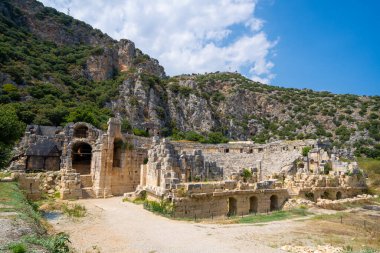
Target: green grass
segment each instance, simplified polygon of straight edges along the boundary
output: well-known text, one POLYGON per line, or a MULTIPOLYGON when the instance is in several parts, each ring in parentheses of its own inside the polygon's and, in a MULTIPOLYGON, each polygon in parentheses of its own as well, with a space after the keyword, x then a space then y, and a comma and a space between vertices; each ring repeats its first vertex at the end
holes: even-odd
POLYGON ((69 217, 73 217, 78 218, 83 217, 86 215, 87 211, 85 207, 79 204, 69 205, 71 204, 64 204, 62 207, 62 209, 63 213, 69 216, 69 217))
POLYGON ((8 245, 8 249, 13 253, 23 253, 27 252, 27 250, 25 244, 20 242, 15 242, 17 243, 12 243, 8 245))
MULTIPOLYGON (((0 182, 0 202, 3 207, 0 206, 0 212, 16 212, 17 214, 16 219, 21 219, 28 223, 34 229, 34 233, 29 234, 27 237, 19 238, 19 241, 11 243, 6 247, 13 253, 17 253, 30 252, 26 251, 34 246, 32 245, 41 245, 50 251, 47 252, 58 253, 64 253, 69 252, 69 246, 68 248, 69 239, 66 234, 60 234, 49 236, 46 235, 46 230, 43 225, 41 214, 37 210, 37 204, 28 201, 23 193, 18 187, 17 182, 0 182)), ((75 205, 70 209, 74 216, 83 213, 83 208, 75 205)), ((1 246, 0 251, 1 253, 1 246)))
POLYGON ((27 200, 25 196, 18 187, 17 183, 13 182, 0 182, 0 203, 6 207, 0 207, 0 211, 13 212, 17 212, 19 217, 40 227, 41 226, 40 222, 41 216, 37 210, 35 205, 27 200))
POLYGON ((0 171, 0 179, 7 177, 10 177, 11 176, 11 172, 7 171, 0 171))
POLYGON ((374 194, 380 194, 380 160, 377 159, 367 158, 358 157, 357 160, 360 168, 364 170, 364 172, 368 175, 369 179, 369 193, 374 194))
POLYGON ((240 218, 237 221, 237 223, 263 223, 267 222, 276 221, 294 218, 300 217, 304 217, 311 214, 311 213, 306 210, 308 209, 301 208, 298 208, 287 211, 282 211, 284 210, 272 212, 268 214, 265 214, 251 215, 240 218))

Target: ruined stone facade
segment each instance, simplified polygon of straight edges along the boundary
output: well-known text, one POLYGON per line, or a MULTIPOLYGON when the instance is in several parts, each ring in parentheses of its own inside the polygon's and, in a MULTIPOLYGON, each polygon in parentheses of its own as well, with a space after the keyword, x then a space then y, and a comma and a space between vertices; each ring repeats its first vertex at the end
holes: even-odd
POLYGON ((21 186, 26 192, 29 198, 36 199, 46 194, 59 195, 62 199, 91 198, 100 198, 121 195, 135 197, 144 192, 149 200, 162 201, 170 201, 174 207, 174 215, 178 217, 195 217, 199 218, 273 211, 281 208, 287 199, 296 196, 315 201, 320 198, 337 199, 354 196, 363 192, 366 188, 365 179, 355 165, 342 163, 338 158, 322 149, 318 141, 312 140, 278 142, 267 144, 255 144, 251 142, 237 142, 215 145, 184 142, 172 142, 158 137, 146 138, 122 133, 120 120, 110 118, 107 131, 100 130, 89 124, 81 122, 69 124, 63 128, 59 127, 28 126, 27 131, 18 148, 18 152, 10 166, 16 173, 21 186), (301 154, 304 147, 313 148, 305 158, 301 154), (326 175, 325 164, 331 164, 331 171, 326 175))
MULTIPOLYGON (((49 127, 49 134, 39 130, 46 128, 40 126, 28 127, 25 135, 20 144, 17 158, 11 165, 11 169, 21 172, 59 171, 61 180, 58 189, 62 199, 71 199, 87 197, 106 197, 120 195, 126 192, 134 191, 140 182, 140 168, 147 156, 147 149, 150 145, 150 139, 120 133, 120 121, 116 119, 109 119, 107 132, 98 129, 87 123, 81 123, 69 124, 63 128, 49 127), (50 157, 54 157, 54 162, 49 162, 50 157), (38 152, 42 150, 47 152, 38 152)), ((36 193, 41 182, 26 176, 24 180, 29 180, 33 186, 22 184, 23 188, 33 188, 36 193)))
MULTIPOLYGON (((354 196, 363 192, 366 188, 364 177, 359 175, 334 174, 324 175, 320 174, 320 167, 330 161, 328 153, 318 147, 315 141, 281 143, 280 145, 256 145, 249 143, 214 145, 205 145, 190 143, 170 142, 156 138, 151 148, 148 152, 148 163, 141 166, 141 183, 138 188, 137 194, 145 190, 148 200, 161 201, 169 201, 173 204, 175 217, 192 217, 204 218, 229 215, 245 215, 249 213, 266 212, 280 209, 289 198, 297 196, 315 201, 319 198, 339 199, 354 196), (289 166, 293 166, 296 160, 305 160, 307 164, 302 170, 296 171, 294 175, 278 174, 281 170, 277 166, 277 173, 268 176, 268 174, 263 175, 262 160, 256 160, 259 153, 265 164, 269 164, 277 156, 277 161, 284 162, 279 156, 283 156, 289 158, 289 166), (306 158, 301 155, 302 148, 309 145, 316 145, 306 158), (221 161, 220 156, 228 162, 235 161, 234 167, 219 167, 218 164, 226 165, 221 161), (251 172, 244 176, 243 169, 251 172), (243 156, 247 156, 247 160, 238 160, 243 156)), ((126 194, 126 197, 133 197, 133 194, 126 194)))

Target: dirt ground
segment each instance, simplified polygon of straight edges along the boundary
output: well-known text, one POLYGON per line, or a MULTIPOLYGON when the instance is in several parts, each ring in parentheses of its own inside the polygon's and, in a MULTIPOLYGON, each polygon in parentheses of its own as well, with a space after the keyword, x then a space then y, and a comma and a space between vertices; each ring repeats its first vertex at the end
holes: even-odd
POLYGON ((136 252, 163 253, 201 253, 213 253, 256 252, 260 253, 273 252, 284 252, 280 248, 285 245, 323 245, 327 243, 345 245, 347 240, 351 240, 350 227, 343 227, 336 222, 332 223, 310 219, 300 219, 271 222, 267 224, 211 224, 204 222, 198 223, 186 221, 173 220, 156 215, 148 211, 144 210, 142 206, 127 202, 123 202, 120 197, 105 199, 90 199, 75 201, 87 208, 88 213, 85 218, 72 219, 63 217, 49 222, 57 232, 67 232, 70 236, 74 248, 79 252, 125 252, 132 253, 136 252))
POLYGON ((121 198, 110 198, 108 199, 90 199, 76 201, 86 207, 88 212, 86 217, 74 220, 66 218, 50 221, 55 230, 69 233, 73 246, 80 252, 134 252, 179 253, 177 252, 192 253, 206 252, 211 253, 256 252, 260 253, 271 252, 284 252, 264 242, 261 240, 268 236, 285 234, 289 231, 289 227, 297 227, 299 224, 290 221, 274 222, 267 226, 233 224, 229 225, 207 224, 173 220, 159 216, 145 210, 139 205, 121 201, 121 198))

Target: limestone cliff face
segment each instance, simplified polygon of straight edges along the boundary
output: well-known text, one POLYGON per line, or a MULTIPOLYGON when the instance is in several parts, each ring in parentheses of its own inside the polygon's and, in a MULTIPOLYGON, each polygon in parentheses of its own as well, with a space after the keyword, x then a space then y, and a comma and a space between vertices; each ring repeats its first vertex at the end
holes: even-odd
POLYGON ((44 7, 41 3, 34 0, 17 0, 11 1, 5 0, 0 3, 0 13, 9 18, 14 22, 23 27, 36 36, 43 40, 49 41, 62 46, 67 46, 80 45, 94 47, 98 49, 95 53, 89 56, 84 67, 84 75, 87 79, 95 81, 101 81, 111 79, 118 73, 128 71, 132 66, 160 77, 165 77, 165 73, 163 67, 159 65, 159 62, 142 53, 140 50, 135 48, 135 44, 129 40, 124 40, 116 41, 107 35, 85 23, 59 12, 52 8, 44 7))

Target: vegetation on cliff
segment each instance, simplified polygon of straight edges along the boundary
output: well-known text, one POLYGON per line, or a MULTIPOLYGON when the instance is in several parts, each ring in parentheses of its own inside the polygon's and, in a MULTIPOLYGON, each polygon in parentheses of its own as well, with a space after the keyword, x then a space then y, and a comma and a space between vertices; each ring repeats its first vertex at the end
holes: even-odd
POLYGON ((0 3, 0 85, 0 104, 9 106, 16 113, 18 120, 26 124, 63 125, 68 122, 85 121, 103 129, 109 116, 116 116, 123 119, 123 130, 143 136, 147 136, 150 129, 154 128, 162 135, 178 140, 182 139, 207 143, 216 143, 225 142, 229 139, 252 140, 258 143, 279 140, 289 140, 311 138, 328 138, 336 147, 352 147, 356 149, 356 155, 362 155, 373 158, 380 158, 378 143, 380 139, 380 96, 359 96, 348 94, 340 95, 327 92, 318 92, 307 89, 291 89, 267 85, 252 81, 236 73, 213 73, 198 75, 184 75, 167 78, 158 62, 133 47, 133 50, 116 48, 117 42, 108 36, 82 22, 72 18, 51 8, 45 8, 39 2, 17 0, 13 1, 5 0, 0 3))

